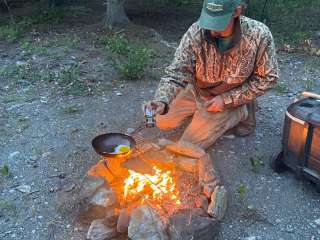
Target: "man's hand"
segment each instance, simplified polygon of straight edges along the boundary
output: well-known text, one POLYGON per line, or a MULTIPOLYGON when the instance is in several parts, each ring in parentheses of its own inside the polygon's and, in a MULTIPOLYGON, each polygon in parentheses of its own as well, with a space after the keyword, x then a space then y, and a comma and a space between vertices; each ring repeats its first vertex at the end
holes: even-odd
POLYGON ((147 108, 151 110, 154 110, 155 115, 161 114, 160 115, 164 113, 165 109, 165 104, 163 102, 155 101, 151 101, 149 102, 148 102, 144 104, 143 105, 143 110, 144 112, 145 108, 147 108))
POLYGON ((224 111, 225 107, 224 106, 224 101, 222 97, 221 96, 217 96, 205 102, 204 107, 206 108, 208 112, 220 112, 224 111))

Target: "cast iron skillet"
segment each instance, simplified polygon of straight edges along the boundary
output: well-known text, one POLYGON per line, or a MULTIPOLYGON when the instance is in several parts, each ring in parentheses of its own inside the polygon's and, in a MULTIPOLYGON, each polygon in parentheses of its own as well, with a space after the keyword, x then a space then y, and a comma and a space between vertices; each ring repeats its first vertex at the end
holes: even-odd
POLYGON ((92 140, 92 145, 94 149, 99 155, 107 157, 122 157, 127 155, 130 154, 136 143, 134 139, 131 137, 127 135, 120 133, 108 133, 106 134, 100 135, 96 137, 92 140), (116 154, 112 153, 117 145, 125 145, 130 146, 131 151, 127 153, 122 153, 116 154))

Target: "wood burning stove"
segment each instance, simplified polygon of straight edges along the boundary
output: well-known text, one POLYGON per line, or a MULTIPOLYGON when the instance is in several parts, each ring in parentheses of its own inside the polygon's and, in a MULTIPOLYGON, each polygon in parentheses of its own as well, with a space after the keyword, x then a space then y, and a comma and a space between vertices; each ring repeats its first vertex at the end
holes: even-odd
POLYGON ((283 137, 282 142, 283 150, 276 158, 272 159, 271 165, 276 172, 281 172, 288 168, 295 172, 296 176, 307 178, 316 184, 320 190, 320 99, 309 97, 298 101, 290 105, 287 110, 283 130, 283 137))

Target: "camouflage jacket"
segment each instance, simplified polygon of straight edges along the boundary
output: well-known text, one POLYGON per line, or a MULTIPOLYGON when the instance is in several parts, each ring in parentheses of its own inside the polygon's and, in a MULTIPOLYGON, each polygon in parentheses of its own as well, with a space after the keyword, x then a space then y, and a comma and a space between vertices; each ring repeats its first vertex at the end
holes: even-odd
POLYGON ((173 62, 166 70, 166 74, 162 77, 154 98, 155 101, 161 101, 169 104, 181 89, 186 87, 189 83, 194 84, 196 90, 199 95, 208 98, 221 94, 226 104, 236 107, 249 102, 261 95, 274 86, 279 77, 279 73, 274 43, 272 35, 267 26, 262 23, 246 17, 241 16, 240 21, 241 38, 232 48, 223 53, 218 50, 214 41, 209 41, 205 30, 200 28, 198 22, 194 23, 188 30, 183 37, 176 51, 173 62))

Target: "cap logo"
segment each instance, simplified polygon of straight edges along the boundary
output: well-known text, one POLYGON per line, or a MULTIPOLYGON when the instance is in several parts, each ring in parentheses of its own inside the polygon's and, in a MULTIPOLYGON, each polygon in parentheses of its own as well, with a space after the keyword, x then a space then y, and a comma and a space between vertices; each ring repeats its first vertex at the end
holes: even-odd
POLYGON ((219 4, 211 3, 207 3, 207 6, 206 7, 209 11, 214 12, 219 12, 223 11, 223 5, 219 4))

